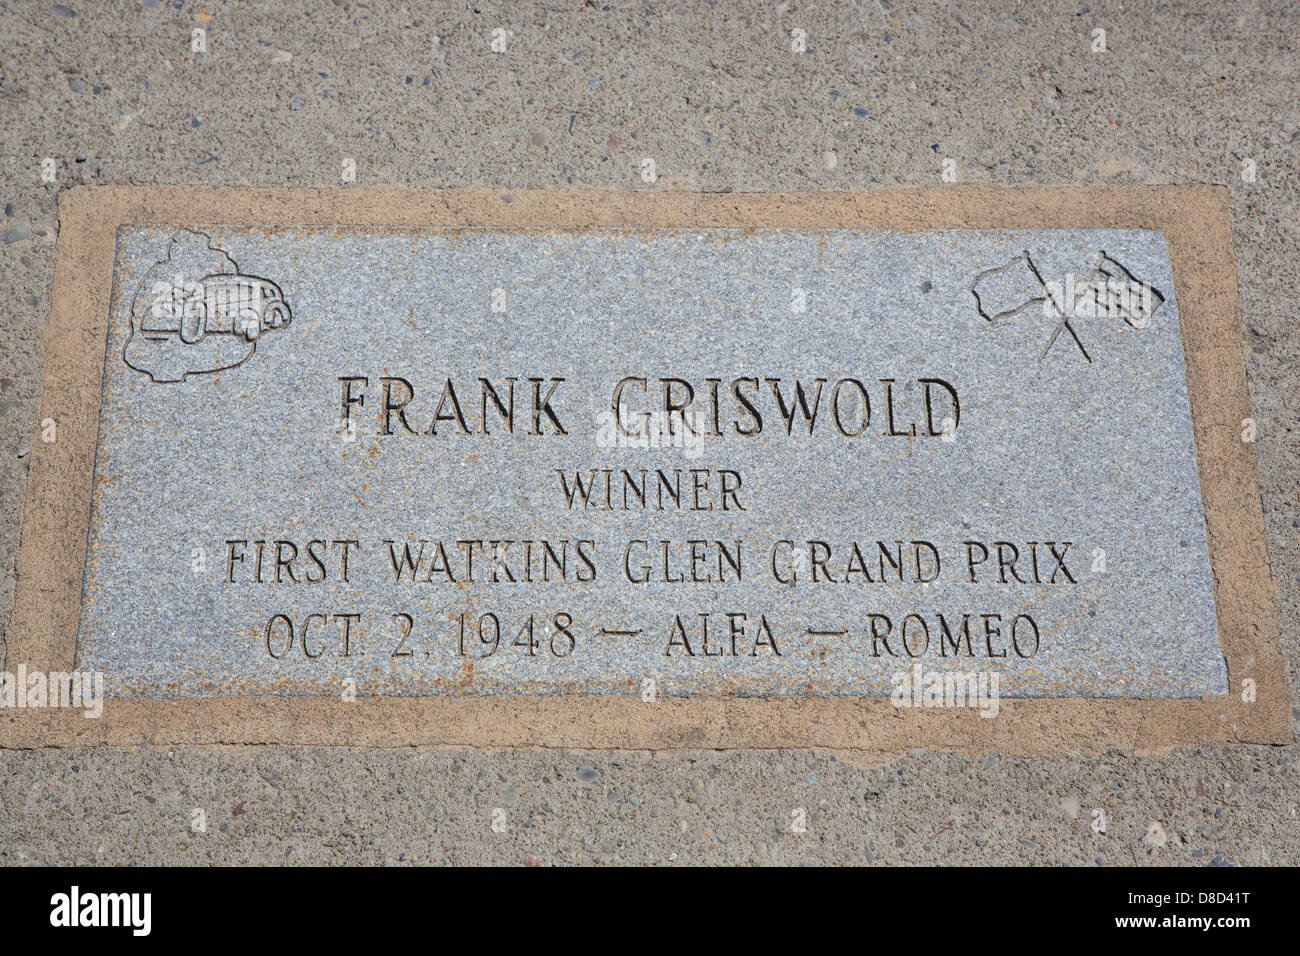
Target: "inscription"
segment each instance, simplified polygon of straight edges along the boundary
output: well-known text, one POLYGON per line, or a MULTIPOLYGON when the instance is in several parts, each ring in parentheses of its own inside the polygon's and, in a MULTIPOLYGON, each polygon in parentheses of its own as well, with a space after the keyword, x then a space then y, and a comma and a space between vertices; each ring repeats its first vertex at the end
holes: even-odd
MULTIPOLYGON (((918 378, 922 427, 895 406, 895 378, 879 379, 876 408, 884 408, 876 432, 868 436, 872 421, 872 400, 866 384, 858 378, 783 381, 780 377, 706 378, 697 386, 681 378, 660 378, 653 411, 633 409, 633 396, 638 390, 643 404, 648 395, 647 378, 628 375, 615 385, 610 406, 612 423, 621 437, 640 438, 649 435, 651 418, 660 411, 671 435, 685 429, 697 436, 758 438, 764 434, 765 416, 768 433, 815 433, 820 420, 822 430, 833 429, 843 437, 951 437, 960 421, 960 400, 955 386, 940 378, 918 378)), ((552 403, 565 378, 550 376, 511 376, 494 382, 483 377, 458 389, 451 378, 443 379, 422 416, 410 407, 416 398, 415 386, 405 376, 378 376, 382 398, 375 422, 377 434, 440 435, 455 434, 491 438, 491 424, 501 433, 535 436, 569 434, 552 403), (515 390, 520 381, 529 396, 527 407, 516 422, 515 390), (477 396, 468 419, 459 395, 477 396)), ((349 427, 365 405, 370 376, 341 375, 341 427, 349 427)))
POLYGON ((903 235, 864 231, 399 234, 136 227, 119 235, 118 287, 136 291, 114 304, 105 397, 78 666, 106 670, 129 695, 356 692, 363 694, 642 693, 647 680, 662 694, 893 694, 948 664, 987 676, 1002 695, 1194 696, 1224 689, 1180 346, 1168 258, 1159 234, 1133 231, 903 235))

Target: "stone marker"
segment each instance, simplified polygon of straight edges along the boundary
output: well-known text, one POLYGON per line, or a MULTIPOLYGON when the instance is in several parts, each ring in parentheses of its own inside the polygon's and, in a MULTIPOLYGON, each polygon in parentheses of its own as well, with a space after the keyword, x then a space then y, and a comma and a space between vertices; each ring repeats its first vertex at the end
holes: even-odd
POLYGON ((80 190, 64 201, 42 418, 57 424, 31 472, 7 671, 102 673, 107 697, 97 720, 39 707, 0 709, 0 741, 266 741, 630 746, 1039 747, 1283 739, 1288 733, 1236 321, 1223 199, 1210 190, 889 193, 810 197, 547 194, 80 190))

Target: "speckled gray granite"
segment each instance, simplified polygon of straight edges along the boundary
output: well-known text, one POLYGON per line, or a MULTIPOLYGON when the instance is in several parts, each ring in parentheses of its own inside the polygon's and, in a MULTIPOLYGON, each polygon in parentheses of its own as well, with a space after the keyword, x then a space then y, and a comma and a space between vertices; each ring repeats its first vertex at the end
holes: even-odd
POLYGON ((640 678, 656 677, 662 693, 886 693, 915 660, 936 671, 996 671, 1002 695, 1189 696, 1225 692, 1172 282, 1164 238, 1155 232, 733 232, 429 234, 213 228, 194 231, 143 227, 120 230, 78 667, 104 671, 113 694, 335 693, 351 677, 360 693, 640 693, 640 678), (1149 301, 1108 313, 1074 290, 1095 261, 1118 263, 1146 284, 1149 301), (273 281, 238 299, 239 274, 273 281), (251 340, 234 330, 244 320, 266 328, 251 340), (667 423, 665 401, 685 412, 667 423))
MULTIPOLYGON (((1227 7, 1202 0, 1144 5, 887 2, 643 8, 611 3, 544 12, 538 5, 241 4, 63 2, 77 17, 56 16, 51 3, 0 1, 0 301, 0 627, 7 624, 29 446, 38 432, 39 342, 47 311, 58 191, 74 184, 336 185, 342 157, 356 158, 360 185, 652 188, 638 178, 640 159, 655 156, 661 185, 754 191, 939 184, 942 158, 953 158, 960 182, 1105 185, 1211 182, 1230 185, 1248 376, 1260 424, 1257 452, 1284 652, 1292 676, 1300 664, 1300 428, 1300 309, 1295 6, 1282 0, 1227 7), (510 53, 494 56, 486 46, 495 25, 514 30, 510 53), (184 52, 201 16, 209 34, 205 58, 184 52), (809 53, 791 56, 784 43, 794 26, 807 30, 809 53), (37 164, 46 155, 59 160, 59 183, 42 185, 37 164), (1088 52, 1097 28, 1107 30, 1107 53, 1088 52), (1256 162, 1257 182, 1241 182, 1243 159, 1256 162)), ((658 753, 210 748, 0 752, 0 860, 8 864, 237 862, 754 863, 1017 863, 1226 865, 1300 863, 1295 746, 1180 748, 1168 753, 1035 756, 910 753, 883 767, 863 768, 808 752, 658 753), (808 833, 794 835, 787 824, 793 808, 808 808, 808 833), (193 808, 207 808, 208 833, 190 831, 193 808), (490 830, 494 807, 508 811, 507 833, 490 830), (1106 833, 1090 829, 1093 809, 1107 812, 1106 833), (1162 846, 1145 838, 1153 821, 1168 835, 1162 846)))

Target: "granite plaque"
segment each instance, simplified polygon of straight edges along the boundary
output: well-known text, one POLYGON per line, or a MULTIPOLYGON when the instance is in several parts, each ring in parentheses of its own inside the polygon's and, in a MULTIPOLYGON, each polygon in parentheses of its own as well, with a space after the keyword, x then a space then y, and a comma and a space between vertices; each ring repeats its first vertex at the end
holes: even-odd
MULTIPOLYGON (((921 706, 934 674, 969 676, 987 718, 1034 700, 1094 702, 1221 702, 1258 697, 1258 652, 1235 662, 1238 598, 1219 583, 1211 519, 1218 520, 1198 426, 1238 421, 1198 407, 1188 323, 1205 299, 1176 264, 1180 229, 1160 221, 980 216, 906 223, 754 211, 706 216, 691 199, 632 198, 622 214, 547 215, 545 194, 457 197, 441 218, 343 216, 278 194, 267 215, 210 201, 178 218, 160 207, 128 209, 97 232, 111 295, 96 300, 93 441, 81 435, 82 541, 74 602, 55 639, 18 643, 106 681, 110 705, 126 708, 145 737, 164 736, 157 707, 257 704, 263 728, 343 704, 381 724, 385 708, 423 702, 456 727, 503 700, 531 715, 642 708, 617 720, 627 744, 656 737, 654 703, 703 742, 747 743, 746 735, 700 729, 702 704, 790 706, 921 706)), ((835 739, 843 747, 865 747, 872 724, 861 722, 835 739)), ((1221 445, 1253 469, 1249 439, 1221 445)), ((506 737, 533 743, 551 733, 532 728, 506 737)))

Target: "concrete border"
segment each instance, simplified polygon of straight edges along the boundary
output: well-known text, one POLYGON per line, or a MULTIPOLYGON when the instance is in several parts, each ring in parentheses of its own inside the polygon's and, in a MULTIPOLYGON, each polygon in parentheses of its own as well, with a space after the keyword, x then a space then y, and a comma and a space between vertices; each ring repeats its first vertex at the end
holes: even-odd
POLYGON ((52 672, 72 670, 86 550, 108 321, 116 290, 112 288, 116 229, 132 222, 422 228, 789 227, 924 229, 1144 228, 1163 232, 1169 247, 1179 308, 1222 650, 1227 663, 1230 694, 1186 699, 1053 698, 1003 699, 997 720, 980 719, 974 709, 896 710, 887 698, 805 697, 663 699, 648 705, 635 696, 362 698, 355 703, 311 697, 108 700, 102 718, 86 719, 79 710, 0 710, 0 746, 248 744, 606 748, 617 749, 808 748, 892 754, 912 747, 1025 753, 1130 748, 1143 753, 1179 745, 1292 742, 1290 705, 1269 568, 1254 446, 1241 440, 1242 421, 1255 414, 1245 380, 1227 190, 1217 187, 1054 188, 951 186, 938 189, 786 194, 563 191, 82 187, 63 193, 39 418, 58 421, 58 441, 34 445, 21 531, 6 667, 52 672), (1254 702, 1242 700, 1245 680, 1255 681, 1254 702))

